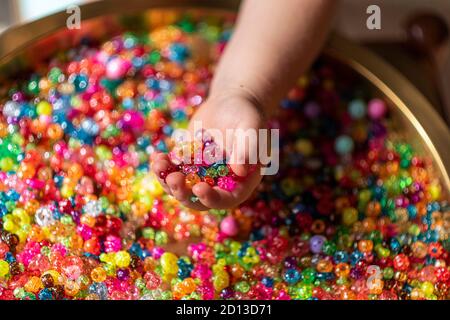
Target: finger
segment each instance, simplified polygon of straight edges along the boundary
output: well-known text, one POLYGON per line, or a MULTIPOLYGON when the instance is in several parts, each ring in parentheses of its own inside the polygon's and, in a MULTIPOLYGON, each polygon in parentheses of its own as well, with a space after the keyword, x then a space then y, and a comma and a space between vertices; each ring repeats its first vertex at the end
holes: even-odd
POLYGON ((170 161, 170 160, 167 154, 162 152, 153 152, 150 157, 151 162, 154 162, 160 160, 165 160, 170 161))
POLYGON ((216 187, 211 187, 208 183, 202 182, 194 186, 192 190, 194 194, 198 197, 200 202, 207 207, 219 209, 224 209, 232 207, 239 203, 234 197, 232 193, 221 189, 216 187))
POLYGON ((168 161, 164 160, 160 161, 157 161, 153 163, 151 169, 162 186, 165 192, 169 194, 171 194, 171 192, 165 180, 161 178, 161 172, 163 172, 167 170, 169 168, 170 164, 168 161))
POLYGON ((188 200, 186 201, 180 202, 182 205, 188 208, 198 211, 206 211, 210 209, 204 205, 199 201, 193 202, 192 200, 188 200))
POLYGON ((251 165, 256 165, 258 162, 258 138, 256 134, 247 136, 243 136, 237 133, 234 137, 231 155, 230 156, 230 167, 235 174, 241 177, 246 177, 249 173, 251 165))
POLYGON ((166 182, 170 189, 172 194, 175 198, 181 202, 188 201, 192 195, 192 191, 188 189, 185 184, 185 175, 180 172, 173 172, 168 175, 166 179, 166 182))

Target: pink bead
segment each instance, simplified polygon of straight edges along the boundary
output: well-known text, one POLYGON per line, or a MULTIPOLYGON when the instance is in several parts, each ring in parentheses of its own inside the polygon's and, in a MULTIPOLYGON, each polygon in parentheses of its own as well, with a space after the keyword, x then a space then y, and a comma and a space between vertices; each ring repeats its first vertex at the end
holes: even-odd
POLYGON ((122 246, 121 244, 121 240, 119 237, 111 235, 109 235, 105 238, 107 239, 104 241, 105 252, 116 252, 120 250, 121 250, 122 246))
POLYGON ((385 114, 386 110, 386 106, 384 101, 380 99, 372 99, 368 104, 368 115, 373 119, 378 119, 382 118, 385 114))
POLYGON ((93 233, 92 229, 86 225, 82 224, 77 227, 77 230, 80 235, 85 241, 91 238, 93 233))
POLYGON ((107 63, 106 70, 106 74, 108 78, 113 79, 119 79, 123 77, 124 77, 131 67, 131 63, 119 57, 115 58, 114 58, 107 63))
POLYGON ((217 182, 217 185, 222 189, 230 192, 234 190, 236 187, 236 181, 235 181, 230 177, 226 176, 224 177, 220 177, 217 182))
POLYGON ((122 121, 123 127, 129 129, 137 130, 141 129, 144 125, 144 119, 141 113, 136 111, 127 111, 123 113, 122 121))
POLYGON ((231 216, 227 216, 221 221, 220 228, 221 232, 230 237, 237 235, 238 231, 238 226, 236 220, 231 216))

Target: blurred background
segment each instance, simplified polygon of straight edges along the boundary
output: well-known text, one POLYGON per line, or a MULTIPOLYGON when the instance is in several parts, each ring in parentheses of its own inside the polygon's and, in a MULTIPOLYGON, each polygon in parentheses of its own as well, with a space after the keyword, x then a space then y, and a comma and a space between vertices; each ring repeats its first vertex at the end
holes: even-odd
MULTIPOLYGON (((449 35, 450 23, 450 0, 341 0, 341 4, 335 23, 335 31, 354 41, 364 45, 380 55, 392 64, 414 83, 417 88, 428 98, 445 121, 450 125, 450 39, 449 35), (369 30, 366 26, 367 15, 366 10, 368 6, 375 4, 381 8, 381 30, 369 30)), ((94 0, 0 0, 0 33, 11 25, 37 19, 57 11, 64 10, 71 4, 80 4, 94 0)))

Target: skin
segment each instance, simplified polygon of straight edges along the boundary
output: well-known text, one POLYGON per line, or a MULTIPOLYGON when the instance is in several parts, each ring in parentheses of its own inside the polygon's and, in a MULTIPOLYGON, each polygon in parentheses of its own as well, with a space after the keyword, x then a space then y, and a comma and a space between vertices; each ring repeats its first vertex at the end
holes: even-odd
MULTIPOLYGON (((204 129, 219 129, 225 134, 225 129, 259 129, 265 127, 266 119, 274 114, 280 101, 302 73, 306 71, 317 55, 326 39, 338 0, 283 0, 281 6, 270 0, 245 0, 242 5, 234 33, 217 67, 208 98, 191 119, 191 132, 193 121, 202 121, 204 129)), ((198 210, 207 210, 211 208, 223 209, 235 207, 247 199, 262 179, 259 169, 249 172, 249 166, 235 160, 247 159, 250 152, 258 152, 256 143, 249 145, 238 155, 236 145, 241 141, 234 140, 222 147, 231 157, 230 166, 237 175, 246 177, 232 193, 202 182, 195 185, 191 190, 186 187, 183 174, 179 172, 170 173, 165 180, 159 179, 165 190, 187 207, 198 210), (200 199, 196 202, 189 201, 194 194, 200 199)), ((162 171, 166 171, 170 164, 168 155, 159 153, 152 155, 152 169, 158 177, 162 171)))

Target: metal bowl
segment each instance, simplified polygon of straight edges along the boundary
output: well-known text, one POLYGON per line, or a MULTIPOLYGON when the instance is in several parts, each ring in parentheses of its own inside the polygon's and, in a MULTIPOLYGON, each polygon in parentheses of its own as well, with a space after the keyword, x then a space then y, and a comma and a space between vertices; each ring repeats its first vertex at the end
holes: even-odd
MULTIPOLYGON (((87 36, 92 39, 102 40, 118 34, 125 30, 141 30, 172 22, 181 13, 187 10, 193 17, 215 17, 234 16, 239 6, 239 0, 170 0, 106 0, 90 3, 80 6, 82 23, 81 30, 68 30, 65 23, 69 15, 63 11, 32 22, 14 27, 0 35, 0 94, 6 89, 5 82, 15 79, 35 65, 42 63, 49 57, 60 51, 76 46, 82 38, 87 36)), ((394 132, 413 145, 420 155, 431 158, 436 175, 440 178, 445 196, 449 198, 450 190, 450 131, 425 98, 406 78, 371 52, 336 35, 332 35, 325 48, 323 54, 329 56, 352 69, 368 82, 371 87, 390 102, 392 122, 396 125, 394 132)))

